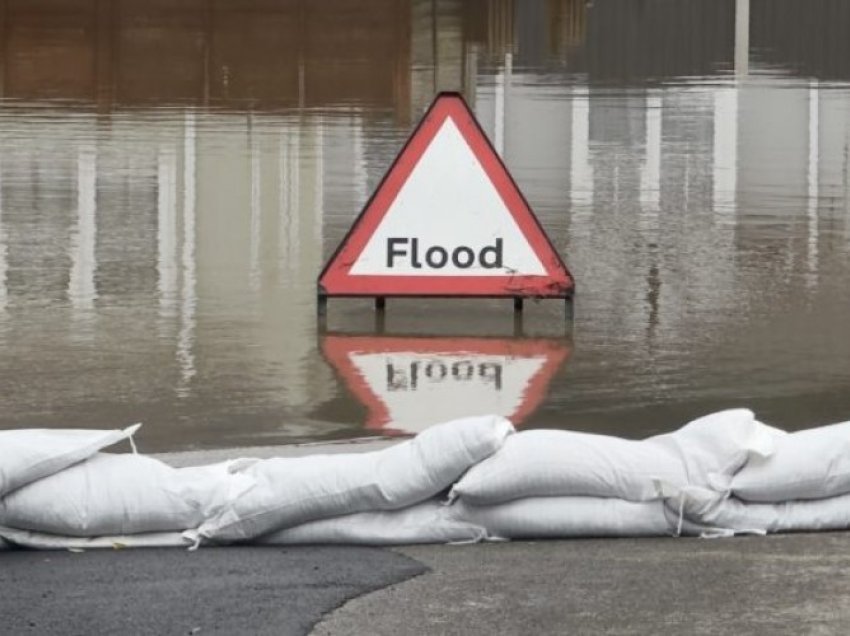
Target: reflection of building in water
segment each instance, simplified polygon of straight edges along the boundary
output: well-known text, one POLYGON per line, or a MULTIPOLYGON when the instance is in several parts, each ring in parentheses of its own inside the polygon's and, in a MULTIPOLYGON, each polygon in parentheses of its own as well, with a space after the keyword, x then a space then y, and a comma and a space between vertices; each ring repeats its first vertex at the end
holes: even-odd
POLYGON ((3 223, 3 166, 1 158, 0 160, 0 313, 6 309, 8 292, 6 279, 7 275, 7 249, 3 223))
POLYGON ((71 237, 70 254, 71 265, 68 286, 68 297, 74 312, 73 319, 77 327, 76 331, 88 337, 92 336, 90 328, 96 295, 96 235, 97 231, 96 208, 96 145, 91 141, 81 143, 77 151, 77 215, 76 226, 71 237))
POLYGON ((311 308, 315 294, 315 276, 322 263, 322 220, 324 212, 325 147, 324 126, 321 119, 284 119, 248 115, 247 135, 229 135, 224 145, 218 129, 235 126, 235 120, 247 116, 219 115, 207 118, 198 132, 197 181, 197 257, 198 315, 215 316, 215 307, 205 308, 206 301, 232 308, 233 317, 255 325, 246 332, 227 333, 232 342, 216 342, 208 337, 215 332, 215 325, 199 325, 197 334, 207 336, 203 347, 217 349, 217 354, 199 362, 199 375, 211 375, 220 361, 231 357, 238 366, 242 351, 250 350, 250 361, 261 369, 276 369, 274 374, 257 373, 256 380, 270 382, 269 391, 283 391, 277 399, 296 411, 326 397, 333 388, 326 370, 309 353, 316 347, 312 335, 316 323, 311 308))
POLYGON ((196 374, 195 362, 197 287, 197 269, 196 265, 197 217, 196 205, 197 199, 197 177, 196 158, 197 146, 195 113, 187 112, 184 119, 183 158, 183 230, 181 302, 179 309, 180 323, 177 341, 177 359, 180 370, 180 380, 178 384, 178 394, 182 397, 188 395, 192 379, 196 374))
POLYGON ((46 293, 52 298, 65 298, 67 291, 67 274, 70 263, 66 241, 71 223, 76 224, 78 155, 75 148, 55 139, 60 126, 48 120, 35 123, 23 123, 14 126, 4 125, 4 132, 0 141, 0 161, 2 165, 3 215, 7 302, 12 303, 16 296, 30 300, 46 293), (32 283, 41 293, 36 294, 24 283, 32 283), (26 272, 28 280, 21 280, 20 272, 26 272))
MULTIPOLYGON (((322 263, 326 128, 321 117, 289 118, 248 115, 251 125, 243 126, 247 115, 201 115, 191 111, 161 120, 149 112, 117 113, 108 119, 85 113, 54 113, 49 118, 21 118, 8 111, 0 115, 0 128, 8 131, 1 140, 0 306, 20 306, 49 299, 59 308, 42 316, 43 344, 67 332, 69 342, 88 343, 109 359, 121 356, 127 342, 133 345, 137 388, 213 403, 227 399, 228 391, 270 393, 261 400, 298 414, 335 391, 328 370, 313 353, 315 276, 322 263), (231 360, 235 369, 251 364, 253 371, 221 383, 221 360, 231 360)), ((128 377, 99 370, 92 374, 102 392, 118 397, 127 388, 128 377)), ((54 347, 28 349, 29 363, 37 365, 39 356, 55 356, 54 347)))
POLYGON ((718 8, 716 3, 695 2, 664 16, 663 5, 615 2, 593 5, 588 18, 588 38, 561 67, 545 67, 543 47, 522 47, 547 21, 533 17, 544 3, 530 3, 518 26, 518 47, 503 67, 481 71, 476 92, 477 114, 557 242, 565 248, 567 237, 562 228, 569 227, 569 257, 573 265, 588 263, 601 290, 634 290, 634 297, 611 298, 606 305, 641 306, 640 298, 646 296, 647 313, 633 312, 622 318, 633 323, 667 321, 667 334, 674 334, 683 305, 713 312, 742 296, 734 263, 743 242, 764 238, 764 227, 750 222, 754 215, 771 215, 786 224, 806 223, 806 241, 787 240, 774 256, 796 272, 817 270, 822 220, 818 216, 827 192, 846 203, 848 196, 848 131, 850 112, 846 108, 846 92, 831 92, 805 81, 789 79, 781 90, 771 76, 764 74, 750 50, 749 0, 739 0, 731 6, 718 8), (717 85, 661 86, 656 80, 690 74, 719 73, 717 85), (671 25, 684 14, 696 19, 705 16, 707 28, 698 32, 699 47, 671 25), (533 72, 521 68, 522 50, 529 60, 537 56, 533 72), (668 256, 678 250, 689 256, 673 261, 668 256), (604 82, 617 79, 617 88, 607 88, 604 82), (620 86, 623 79, 635 82, 632 88, 620 86), (648 42, 633 46, 635 38, 648 42))
POLYGON ((846 93, 819 86, 817 82, 795 81, 782 88, 782 110, 776 108, 776 89, 767 81, 754 75, 740 91, 738 192, 740 209, 757 216, 768 216, 778 208, 792 208, 796 215, 789 215, 785 222, 789 225, 805 223, 806 243, 780 242, 782 234, 774 236, 776 259, 784 259, 786 268, 817 271, 822 231, 850 227, 847 205, 850 185, 850 111, 847 107, 846 93))

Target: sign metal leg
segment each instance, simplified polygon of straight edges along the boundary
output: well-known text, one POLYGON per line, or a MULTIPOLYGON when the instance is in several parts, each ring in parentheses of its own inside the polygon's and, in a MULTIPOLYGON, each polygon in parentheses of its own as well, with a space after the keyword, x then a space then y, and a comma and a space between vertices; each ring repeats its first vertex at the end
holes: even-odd
POLYGON ((386 313, 382 311, 376 311, 374 315, 374 331, 375 335, 381 335, 385 334, 386 330, 386 313))
POLYGON ((524 329, 524 316, 522 312, 515 312, 513 320, 513 336, 516 338, 521 338, 525 336, 524 329))
POLYGON ((328 298, 324 295, 317 295, 317 331, 320 335, 327 331, 327 308, 328 298))

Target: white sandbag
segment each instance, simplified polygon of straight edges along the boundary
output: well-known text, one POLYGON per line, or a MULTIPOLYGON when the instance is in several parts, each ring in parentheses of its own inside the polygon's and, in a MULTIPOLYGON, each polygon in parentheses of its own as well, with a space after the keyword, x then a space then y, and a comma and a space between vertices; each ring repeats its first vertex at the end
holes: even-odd
POLYGON ((413 439, 379 451, 369 453, 262 460, 244 470, 257 484, 197 529, 200 538, 224 542, 249 539, 314 520, 356 512, 404 508, 432 497, 449 487, 464 472, 499 449, 514 428, 507 419, 497 416, 486 416, 459 419, 429 428, 413 439))
MULTIPOLYGON (((0 525, 21 529, 61 535, 86 537, 166 531, 181 531, 195 527, 204 520, 205 505, 210 506, 209 499, 197 481, 203 471, 190 472, 188 480, 183 478, 184 473, 152 458, 136 455, 113 455, 101 453, 85 461, 19 489, 0 500, 0 525)), ((209 477, 216 473, 230 479, 227 466, 204 469, 209 477)))
POLYGON ((27 484, 60 471, 95 454, 100 450, 132 436, 141 426, 137 424, 122 430, 70 430, 32 429, 0 431, 0 498, 27 484))
POLYGON ((753 502, 778 502, 800 499, 818 499, 850 493, 850 421, 792 433, 778 441, 775 453, 766 458, 754 457, 731 479, 731 491, 738 498, 753 502))
POLYGON ((251 458, 241 458, 208 465, 177 468, 171 481, 172 491, 199 511, 203 519, 208 519, 217 514, 226 506, 254 486, 255 482, 244 470, 261 460, 251 458))
POLYGON ((689 484, 707 485, 715 474, 732 474, 745 462, 749 454, 771 452, 772 436, 779 433, 755 421, 752 411, 736 409, 713 414, 696 420, 676 432, 635 441, 609 436, 557 430, 540 430, 521 432, 511 436, 496 454, 471 469, 452 489, 451 499, 459 497, 473 505, 489 505, 531 496, 575 496, 612 497, 639 502, 659 498, 653 483, 658 480, 682 486, 689 484))
POLYGON ((471 469, 452 489, 450 497, 461 499, 473 505, 492 505, 526 497, 543 496, 569 496, 616 497, 632 501, 643 501, 655 498, 653 479, 658 478, 679 482, 685 479, 684 467, 678 455, 664 448, 638 441, 632 441, 610 436, 558 430, 533 430, 518 433, 510 437, 499 452, 471 469))
POLYGON ((748 503, 732 497, 724 497, 709 489, 699 488, 686 488, 667 500, 670 507, 679 507, 687 520, 706 526, 727 530, 731 533, 771 533, 801 531, 840 530, 850 528, 850 494, 823 499, 791 501, 780 503, 748 503))
POLYGON ((561 496, 525 498, 490 506, 474 506, 461 499, 450 507, 450 518, 469 523, 482 526, 490 539, 560 539, 584 537, 621 537, 670 536, 678 534, 698 534, 699 530, 689 523, 684 523, 680 529, 676 514, 666 508, 662 500, 635 502, 614 498, 561 496))
POLYGON ((673 433, 655 436, 646 441, 677 452, 682 459, 687 475, 686 485, 701 487, 718 484, 725 484, 753 456, 767 457, 773 453, 779 440, 787 436, 786 432, 755 420, 754 414, 749 409, 730 409, 705 416, 691 422, 673 433))
POLYGON ((272 545, 335 544, 385 546, 394 545, 435 544, 482 541, 485 537, 484 529, 473 524, 450 518, 449 508, 436 500, 430 500, 411 507, 393 511, 365 512, 319 520, 282 530, 255 539, 251 544, 272 545))
POLYGON ((11 545, 23 548, 41 550, 74 550, 107 549, 150 548, 167 547, 189 547, 189 543, 180 532, 151 533, 97 537, 92 538, 55 535, 44 533, 0 527, 0 544, 5 539, 11 545))

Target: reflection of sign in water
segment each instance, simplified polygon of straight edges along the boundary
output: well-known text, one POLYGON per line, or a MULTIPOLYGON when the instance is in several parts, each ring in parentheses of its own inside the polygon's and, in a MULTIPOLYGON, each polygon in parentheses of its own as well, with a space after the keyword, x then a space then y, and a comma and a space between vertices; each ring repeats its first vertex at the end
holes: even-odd
POLYGON ((324 355, 340 374, 348 387, 369 410, 366 426, 370 428, 414 433, 442 421, 471 415, 495 413, 504 415, 518 425, 536 409, 544 397, 551 378, 569 355, 570 349, 564 340, 528 339, 399 337, 326 335, 321 343, 324 355))
POLYGON ((532 296, 542 298, 567 298, 573 293, 573 280, 507 170, 459 93, 444 93, 438 96, 319 278, 320 308, 326 296, 532 296))

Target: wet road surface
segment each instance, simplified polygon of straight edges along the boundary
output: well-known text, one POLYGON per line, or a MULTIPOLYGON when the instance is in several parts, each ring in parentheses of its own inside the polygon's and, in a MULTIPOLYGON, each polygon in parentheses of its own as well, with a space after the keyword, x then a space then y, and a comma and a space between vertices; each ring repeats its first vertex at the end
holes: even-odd
POLYGON ((235 634, 304 635, 320 617, 351 598, 422 573, 426 568, 408 557, 378 549, 333 547, 295 550, 247 547, 190 551, 179 549, 96 551, 83 553, 18 551, 0 555, 0 634, 19 635, 93 636, 110 634, 179 635, 235 634))
POLYGON ((74 553, 23 552, 0 554, 1 634, 306 634, 321 619, 312 633, 324 635, 510 634, 588 633, 619 634, 642 633, 753 634, 843 633, 850 618, 849 536, 826 533, 714 540, 690 539, 591 540, 459 546, 420 546, 390 551, 360 548, 208 548, 193 553, 178 549, 74 553))
POLYGON ((843 634, 850 619, 849 537, 843 533, 721 540, 683 539, 589 540, 469 546, 413 547, 399 551, 427 565, 432 572, 353 601, 324 619, 312 633, 323 636, 365 633, 385 635, 446 634, 723 634, 843 634))

